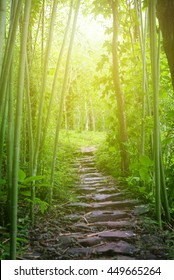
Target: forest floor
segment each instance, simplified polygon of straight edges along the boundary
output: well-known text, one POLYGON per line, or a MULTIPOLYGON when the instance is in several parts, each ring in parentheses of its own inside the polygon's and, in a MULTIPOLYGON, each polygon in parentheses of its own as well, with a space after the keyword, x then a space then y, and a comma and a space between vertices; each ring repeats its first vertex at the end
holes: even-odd
POLYGON ((79 175, 79 180, 74 191, 77 198, 76 202, 70 202, 63 205, 54 205, 53 209, 43 216, 39 217, 36 226, 30 233, 30 241, 27 248, 19 257, 19 259, 44 259, 53 260, 76 259, 116 259, 121 260, 144 259, 148 260, 155 259, 171 259, 174 254, 174 248, 170 247, 170 241, 166 236, 166 231, 160 231, 155 222, 148 215, 148 205, 144 205, 139 200, 131 198, 130 193, 125 187, 119 185, 112 177, 101 173, 96 167, 94 153, 96 148, 91 147, 87 148, 82 148, 81 158, 80 156, 73 165, 73 167, 79 175))

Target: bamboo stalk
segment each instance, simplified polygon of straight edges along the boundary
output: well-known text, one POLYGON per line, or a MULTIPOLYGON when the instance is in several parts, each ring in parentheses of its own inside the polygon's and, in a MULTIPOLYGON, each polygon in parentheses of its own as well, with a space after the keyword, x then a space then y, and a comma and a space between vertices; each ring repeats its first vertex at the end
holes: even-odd
POLYGON ((19 71, 18 76, 17 93, 16 110, 16 114, 14 126, 14 144, 13 159, 12 182, 11 206, 11 219, 10 242, 10 255, 11 259, 16 259, 16 249, 17 227, 17 220, 18 198, 18 170, 19 166, 20 144, 20 134, 21 128, 22 110, 23 102, 24 80, 25 67, 26 55, 26 50, 28 31, 29 22, 30 16, 31 0, 26 0, 25 2, 24 15, 21 37, 21 45, 19 63, 19 71))
POLYGON ((77 21, 80 5, 80 0, 77 0, 76 8, 74 18, 71 36, 69 46, 66 62, 64 77, 63 85, 62 87, 60 101, 59 108, 58 119, 56 128, 56 132, 54 144, 52 161, 51 172, 51 179, 50 198, 50 202, 51 204, 53 193, 54 177, 56 160, 57 156, 57 150, 58 146, 59 134, 61 126, 62 116, 64 100, 67 88, 68 83, 69 71, 70 60, 72 51, 75 34, 77 21))
POLYGON ((154 120, 154 152, 155 174, 155 209, 156 215, 158 222, 160 228, 162 228, 161 212, 161 183, 160 162, 160 141, 159 137, 160 133, 159 120, 159 99, 158 101, 159 88, 158 81, 159 83, 158 73, 157 48, 156 26, 156 0, 150 0, 148 3, 149 7, 149 11, 150 31, 150 40, 151 60, 152 76, 153 98, 154 120))

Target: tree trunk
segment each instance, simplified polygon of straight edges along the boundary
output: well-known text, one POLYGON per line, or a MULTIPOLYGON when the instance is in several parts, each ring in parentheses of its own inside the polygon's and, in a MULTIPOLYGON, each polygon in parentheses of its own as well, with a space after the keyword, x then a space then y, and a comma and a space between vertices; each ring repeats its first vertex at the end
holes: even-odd
POLYGON ((1 0, 0 3, 0 75, 1 73, 2 64, 3 52, 3 44, 5 32, 6 20, 6 7, 7 1, 5 0, 1 0))
POLYGON ((164 50, 166 54, 170 70, 171 74, 173 88, 174 90, 174 22, 173 18, 174 14, 174 1, 172 0, 157 0, 157 16, 159 21, 159 25, 162 32, 163 38, 163 42, 164 50))
POLYGON ((21 38, 21 44, 20 55, 19 68, 18 81, 17 90, 16 113, 16 117, 14 127, 14 144, 13 159, 12 182, 11 205, 11 216, 10 249, 10 255, 11 259, 16 259, 16 250, 17 228, 17 215, 18 193, 18 172, 19 164, 20 144, 20 140, 21 124, 22 116, 23 98, 24 84, 24 80, 26 52, 27 41, 28 29, 30 14, 31 0, 26 0, 25 3, 24 19, 23 22, 21 38))
POLYGON ((153 93, 154 123, 154 156, 155 178, 155 205, 156 215, 159 225, 160 229, 162 227, 161 214, 161 182, 160 161, 160 133, 159 112, 159 102, 158 98, 159 90, 158 66, 157 53, 157 46, 156 25, 156 19, 155 15, 156 9, 155 4, 155 0, 152 1, 150 0, 148 6, 149 4, 149 13, 150 35, 150 42, 151 58, 152 80, 153 93))
POLYGON ((112 4, 113 24, 113 43, 112 47, 113 63, 113 79, 117 104, 118 115, 119 129, 119 138, 120 136, 119 143, 120 147, 121 163, 121 169, 123 174, 125 174, 128 170, 128 153, 126 144, 127 144, 128 139, 127 135, 126 120, 125 109, 124 102, 124 98, 121 87, 119 75, 119 71, 118 50, 118 0, 112 0, 112 4))
POLYGON ((56 129, 56 133, 54 143, 53 154, 51 170, 51 179, 50 198, 50 202, 51 204, 53 193, 54 177, 55 167, 57 156, 57 151, 59 138, 59 134, 61 126, 62 118, 63 107, 66 91, 67 90, 69 73, 70 62, 72 51, 74 40, 76 28, 77 21, 80 5, 81 1, 79 0, 77 0, 74 17, 72 29, 67 56, 63 83, 61 92, 59 108, 58 119, 56 129))

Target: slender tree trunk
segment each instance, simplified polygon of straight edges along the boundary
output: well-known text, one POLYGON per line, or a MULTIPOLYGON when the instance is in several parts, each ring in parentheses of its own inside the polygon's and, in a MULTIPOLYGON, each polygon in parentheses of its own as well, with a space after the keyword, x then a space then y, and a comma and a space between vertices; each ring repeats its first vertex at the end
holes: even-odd
POLYGON ((26 56, 26 52, 27 40, 29 20, 30 16, 31 0, 25 0, 24 16, 21 37, 21 44, 19 64, 19 68, 18 81, 17 92, 16 113, 16 117, 14 127, 14 146, 13 159, 12 182, 11 207, 11 223, 10 246, 10 255, 11 259, 16 259, 16 249, 17 227, 17 218, 18 196, 18 171, 19 165, 20 143, 20 136, 21 126, 22 112, 23 102, 24 80, 25 66, 26 56))
POLYGON ((91 115, 92 129, 94 131, 96 131, 95 117, 94 112, 92 98, 90 98, 90 107, 91 115))
POLYGON ((71 0, 70 5, 70 9, 68 18, 66 27, 63 41, 58 58, 57 62, 56 69, 54 76, 53 85, 52 83, 51 97, 49 103, 46 120, 45 124, 42 138, 42 142, 41 149, 43 148, 45 142, 46 134, 49 123, 49 121, 51 113, 52 105, 53 103, 56 90, 56 86, 59 72, 60 67, 63 55, 67 40, 69 28, 70 26, 71 19, 73 7, 73 0, 71 0))
POLYGON ((11 21, 9 32, 5 50, 3 58, 3 62, 1 74, 0 85, 0 101, 1 99, 0 106, 0 121, 1 123, 3 109, 4 103, 7 87, 7 85, 11 63, 13 55, 14 45, 15 47, 15 41, 18 25, 19 18, 22 5, 23 1, 22 0, 18 0, 17 4, 15 8, 14 15, 12 22, 11 21))
POLYGON ((160 133, 159 120, 159 103, 158 99, 159 89, 158 80, 159 82, 158 75, 158 70, 157 51, 157 47, 156 26, 156 0, 150 0, 149 3, 149 8, 150 30, 150 42, 151 56, 152 78, 153 93, 154 115, 154 152, 155 174, 155 198, 156 214, 160 229, 162 227, 161 214, 161 183, 160 164, 160 141, 159 137, 160 133))
POLYGON ((118 119, 119 127, 119 136, 120 138, 119 143, 120 147, 121 163, 121 169, 123 174, 125 174, 128 170, 128 160, 127 141, 128 141, 126 123, 126 117, 125 113, 124 98, 121 87, 119 75, 119 71, 118 50, 118 28, 119 24, 118 11, 118 0, 112 0, 112 4, 113 24, 113 43, 112 47, 113 63, 113 79, 117 104, 118 119))
POLYGON ((2 65, 3 53, 3 46, 5 33, 6 21, 6 7, 7 1, 5 0, 0 0, 0 76, 1 74, 2 65))
POLYGON ((43 115, 44 103, 46 86, 47 76, 48 65, 50 54, 52 41, 54 28, 54 25, 56 17, 56 12, 57 8, 58 0, 54 0, 52 13, 51 18, 49 33, 47 41, 46 52, 44 63, 43 75, 42 80, 41 91, 39 103, 39 109, 38 116, 37 129, 35 143, 34 162, 33 169, 34 167, 34 173, 36 176, 37 171, 37 167, 39 151, 40 147, 41 133, 43 122, 43 115))
POLYGON ((54 143, 53 156, 51 170, 51 179, 50 198, 50 204, 52 200, 54 181, 54 177, 55 167, 57 155, 58 142, 59 138, 59 134, 61 126, 62 116, 64 100, 67 88, 68 82, 69 72, 69 68, 71 56, 74 40, 76 28, 77 21, 80 5, 80 0, 77 0, 76 8, 74 18, 71 36, 69 46, 66 63, 65 70, 64 79, 62 88, 61 93, 59 108, 58 120, 57 122, 55 139, 54 143))
POLYGON ((85 124, 85 130, 88 131, 89 129, 89 117, 88 106, 86 98, 86 95, 85 98, 85 121, 86 119, 85 124))
MULTIPOLYGON (((32 115, 31 105, 30 94, 30 81, 29 72, 28 61, 26 58, 26 93, 27 117, 28 123, 27 121, 28 127, 28 133, 29 151, 29 176, 33 176, 33 167, 34 149, 34 143, 33 134, 32 115)), ((34 209, 35 191, 35 183, 34 180, 31 184, 31 196, 30 213, 31 225, 34 226, 34 209)))

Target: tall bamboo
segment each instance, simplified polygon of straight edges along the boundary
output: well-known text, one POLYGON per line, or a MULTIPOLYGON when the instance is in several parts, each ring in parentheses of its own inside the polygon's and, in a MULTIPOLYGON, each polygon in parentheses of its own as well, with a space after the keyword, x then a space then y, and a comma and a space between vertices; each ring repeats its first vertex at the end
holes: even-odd
POLYGON ((25 67, 26 55, 26 51, 28 31, 29 22, 30 16, 31 0, 25 0, 24 16, 22 24, 21 43, 19 62, 19 68, 18 79, 17 90, 16 113, 15 121, 14 126, 14 146, 13 159, 12 182, 11 207, 11 221, 10 244, 10 255, 11 259, 16 259, 16 249, 17 227, 17 219, 18 197, 18 170, 19 166, 20 144, 20 136, 21 128, 22 110, 23 102, 24 80, 25 67))
POLYGON ((2 65, 3 53, 3 46, 5 34, 6 20, 6 7, 7 1, 5 0, 1 0, 0 3, 0 76, 1 74, 2 65))
POLYGON ((148 1, 149 11, 150 35, 150 39, 151 59, 152 76, 153 98, 154 120, 154 152, 155 174, 155 207, 156 215, 160 229, 161 227, 162 229, 161 210, 161 184, 160 163, 160 141, 159 137, 160 133, 159 120, 159 99, 158 101, 159 88, 158 81, 159 83, 158 72, 157 47, 156 25, 156 0, 150 0, 148 1))
MULTIPOLYGON (((33 134, 32 115, 31 105, 30 92, 30 80, 28 63, 28 59, 26 57, 26 97, 27 117, 28 123, 27 121, 28 127, 28 133, 29 151, 29 176, 33 176, 33 168, 34 150, 34 143, 33 134)), ((35 184, 34 180, 31 184, 31 195, 30 212, 30 216, 32 227, 34 224, 34 209, 35 191, 35 184)))
MULTIPOLYGON (((7 196, 8 220, 10 222, 11 215, 10 211, 11 209, 11 200, 12 180, 12 171, 13 157, 13 153, 14 133, 14 71, 13 56, 15 55, 12 55, 12 62, 10 67, 9 80, 8 100, 8 116, 7 135, 7 177, 8 191, 7 196)), ((10 13, 10 23, 14 22, 13 21, 13 17, 15 16, 15 13, 17 2, 13 1, 11 2, 10 13)))
POLYGON ((118 7, 118 0, 112 0, 111 3, 113 18, 113 36, 112 49, 113 69, 113 79, 115 91, 116 100, 117 104, 117 113, 119 128, 119 143, 120 147, 121 163, 121 168, 123 175, 127 172, 129 167, 128 158, 127 142, 128 140, 126 122, 126 116, 125 111, 124 98, 123 93, 121 87, 119 70, 118 49, 118 28, 119 24, 118 7))
POLYGON ((56 133, 54 143, 53 153, 51 171, 51 179, 50 198, 50 204, 52 200, 53 191, 54 179, 55 167, 57 155, 58 142, 59 138, 59 134, 61 126, 62 116, 64 100, 67 88, 68 83, 69 71, 70 62, 71 56, 74 40, 77 22, 78 15, 80 6, 80 0, 77 0, 75 12, 74 17, 72 31, 69 46, 66 62, 64 77, 63 85, 62 87, 60 101, 59 108, 58 119, 56 129, 56 133))
POLYGON ((73 5, 73 0, 71 0, 70 3, 70 9, 68 17, 67 24, 65 30, 64 36, 60 51, 57 62, 56 69, 54 76, 53 82, 52 85, 51 95, 48 108, 46 120, 43 132, 42 139, 41 150, 43 147, 45 142, 46 134, 49 123, 49 121, 51 113, 52 106, 56 90, 57 81, 60 67, 63 55, 67 40, 68 36, 68 33, 70 25, 72 15, 73 5))
POLYGON ((0 106, 0 121, 1 123, 4 103, 7 87, 7 85, 11 64, 13 53, 14 48, 15 44, 15 40, 17 31, 19 18, 22 5, 23 1, 22 0, 18 0, 18 1, 15 8, 15 15, 10 25, 9 33, 3 58, 3 62, 1 74, 0 85, 0 101, 1 99, 0 106))
POLYGON ((58 0, 54 0, 53 7, 50 24, 49 32, 47 41, 46 52, 44 62, 44 66, 42 80, 40 97, 39 104, 38 120, 37 125, 37 129, 35 141, 34 164, 33 162, 34 174, 38 173, 37 172, 37 167, 39 151, 40 148, 41 132, 43 120, 43 115, 44 103, 46 86, 47 76, 48 66, 51 48, 52 41, 54 28, 56 17, 56 15, 58 0))

